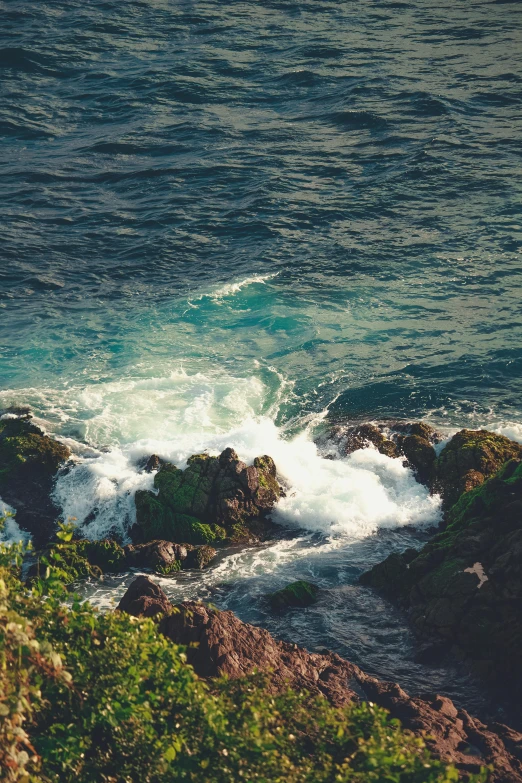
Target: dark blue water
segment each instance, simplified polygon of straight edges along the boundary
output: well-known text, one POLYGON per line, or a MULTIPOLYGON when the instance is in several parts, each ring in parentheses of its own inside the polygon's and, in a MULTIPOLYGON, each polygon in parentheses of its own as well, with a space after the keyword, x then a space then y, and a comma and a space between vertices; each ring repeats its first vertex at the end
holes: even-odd
POLYGON ((341 393, 336 409, 409 414, 451 405, 509 415, 519 411, 522 321, 520 312, 522 47, 520 3, 456 1, 435 8, 431 2, 128 2, 8 2, 1 3, 1 213, 2 379, 4 387, 55 386, 65 379, 118 376, 145 356, 168 362, 214 348, 217 361, 229 361, 240 375, 242 362, 259 355, 287 373, 304 399, 322 382, 321 402, 341 393), (180 317, 183 297, 213 285, 278 272, 255 312, 239 312, 217 324, 215 313, 180 317), (221 331, 214 347, 206 331, 215 326, 221 331))
MULTIPOLYGON (((3 0, 0 13, 0 405, 29 403, 46 425, 74 445, 79 464, 57 488, 65 516, 93 520, 88 535, 125 534, 133 512, 132 492, 150 480, 137 470, 136 459, 154 450, 180 464, 192 450, 235 445, 246 458, 270 450, 295 491, 280 511, 281 519, 324 534, 368 539, 379 529, 437 522, 438 509, 401 466, 374 454, 335 464, 315 452, 312 437, 320 417, 425 417, 442 428, 486 425, 522 440, 522 317, 521 308, 522 3, 514 2, 377 2, 176 2, 161 0, 23 2, 3 0)), ((316 555, 262 562, 276 582, 314 568, 329 587, 354 582, 344 567, 359 557, 350 544, 325 556, 322 573, 316 555)), ((362 619, 355 602, 332 614, 332 631, 309 621, 327 645, 356 657, 377 645, 370 622, 362 648, 339 647, 339 627, 362 619)), ((245 564, 245 589, 231 606, 254 620, 255 579, 245 564)), ((404 658, 390 674, 405 671, 403 642, 395 647, 404 658)), ((295 628, 296 639, 306 641, 307 632, 295 628)))

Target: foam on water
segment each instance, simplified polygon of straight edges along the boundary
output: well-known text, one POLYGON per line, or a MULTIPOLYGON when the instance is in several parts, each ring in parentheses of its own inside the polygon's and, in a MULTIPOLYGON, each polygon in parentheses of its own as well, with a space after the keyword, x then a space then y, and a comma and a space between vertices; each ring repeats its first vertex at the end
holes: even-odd
POLYGON ((20 529, 13 514, 15 514, 15 509, 6 503, 0 498, 0 519, 4 521, 0 528, 0 544, 9 544, 21 542, 27 543, 29 541, 30 537, 28 533, 20 529))
POLYGON ((372 449, 365 449, 342 459, 332 459, 313 442, 314 421, 308 415, 299 434, 290 436, 286 428, 275 423, 275 410, 266 401, 275 395, 257 377, 235 378, 222 373, 211 376, 200 373, 191 375, 181 371, 165 377, 126 380, 67 392, 69 410, 77 408, 76 420, 83 420, 85 436, 91 442, 89 449, 68 439, 75 453, 76 466, 59 478, 54 495, 66 518, 75 519, 89 537, 98 538, 116 533, 124 538, 135 519, 134 495, 137 489, 152 489, 154 476, 143 471, 143 461, 153 453, 183 468, 192 454, 204 451, 215 455, 228 446, 235 448, 241 458, 250 464, 257 455, 268 454, 273 457, 287 492, 276 508, 274 517, 280 523, 328 535, 362 538, 384 527, 436 524, 440 513, 440 501, 419 484, 400 459, 391 459, 372 449))

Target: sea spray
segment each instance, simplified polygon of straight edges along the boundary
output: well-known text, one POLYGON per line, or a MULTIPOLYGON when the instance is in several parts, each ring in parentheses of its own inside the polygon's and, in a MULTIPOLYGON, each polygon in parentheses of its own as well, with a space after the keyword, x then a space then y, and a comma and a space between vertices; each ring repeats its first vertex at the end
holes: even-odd
POLYGON ((98 538, 115 533, 125 539, 135 518, 133 497, 136 489, 152 489, 153 476, 143 471, 143 460, 153 453, 183 469, 192 454, 206 451, 213 455, 232 445, 241 458, 250 464, 256 456, 267 453, 275 459, 281 481, 286 487, 286 495, 275 508, 274 519, 282 524, 331 535, 359 538, 370 535, 381 527, 436 524, 440 516, 440 501, 414 480, 413 473, 398 459, 391 459, 373 449, 365 449, 343 459, 333 460, 322 455, 307 432, 288 440, 272 420, 265 418, 247 418, 238 427, 212 433, 205 429, 166 432, 164 439, 144 438, 93 458, 84 458, 57 482, 55 498, 68 518, 75 518, 88 537, 98 538))

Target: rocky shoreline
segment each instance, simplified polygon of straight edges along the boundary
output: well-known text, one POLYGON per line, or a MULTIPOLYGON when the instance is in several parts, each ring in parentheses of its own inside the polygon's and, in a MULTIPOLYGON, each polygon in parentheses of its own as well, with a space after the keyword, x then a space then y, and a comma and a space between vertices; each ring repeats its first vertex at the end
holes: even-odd
POLYGON ((242 622, 231 612, 212 609, 199 602, 185 602, 173 606, 159 587, 146 576, 139 576, 132 582, 117 608, 134 616, 155 617, 159 632, 175 643, 186 647, 189 662, 200 677, 211 679, 225 675, 232 679, 240 678, 257 671, 267 673, 270 690, 275 694, 288 686, 315 695, 323 695, 334 705, 339 707, 354 702, 369 701, 383 707, 407 729, 423 737, 434 756, 455 766, 462 776, 479 773, 486 764, 493 769, 489 779, 493 783, 513 783, 522 779, 522 734, 500 723, 486 725, 463 710, 457 709, 451 700, 438 694, 432 694, 425 699, 412 698, 398 685, 369 676, 358 667, 333 653, 322 654, 310 653, 294 644, 275 640, 266 630, 242 622))
MULTIPOLYGON (((522 445, 488 431, 462 430, 444 443, 440 434, 424 423, 387 422, 337 425, 326 436, 332 459, 371 446, 389 457, 400 458, 412 469, 418 481, 443 498, 443 518, 439 530, 423 548, 392 555, 360 577, 360 584, 381 593, 405 612, 428 657, 452 656, 467 663, 487 688, 499 688, 508 694, 516 716, 522 688, 522 679, 517 665, 522 648, 522 570, 522 445)), ((29 580, 38 580, 40 563, 58 565, 67 581, 140 567, 167 577, 182 569, 207 568, 223 544, 252 544, 279 535, 268 515, 284 492, 271 456, 260 456, 248 467, 230 447, 217 456, 192 455, 184 471, 152 454, 142 469, 154 473, 154 490, 136 492, 136 522, 130 531, 132 545, 116 540, 92 541, 77 538, 73 525, 55 526, 60 512, 51 499, 56 472, 70 469, 70 449, 35 426, 28 411, 7 411, 0 420, 0 497, 15 509, 18 526, 31 534, 38 556, 29 573, 29 580)), ((484 764, 494 764, 493 781, 522 781, 522 734, 501 724, 487 726, 456 707, 449 699, 435 694, 426 699, 410 698, 397 684, 381 682, 337 655, 319 656, 273 638, 264 630, 242 623, 229 612, 215 612, 199 604, 181 604, 173 609, 166 597, 144 577, 119 606, 133 615, 160 616, 158 629, 178 644, 200 644, 188 657, 199 675, 210 678, 225 673, 234 677, 256 668, 274 670, 275 683, 289 680, 295 687, 323 693, 334 704, 370 699, 388 710, 408 728, 429 740, 432 751, 445 761, 452 761, 463 774, 476 771, 484 764)), ((315 601, 315 585, 290 587, 285 598, 270 597, 274 611, 285 605, 299 607, 315 601)), ((319 445, 325 449, 325 435, 319 445)))

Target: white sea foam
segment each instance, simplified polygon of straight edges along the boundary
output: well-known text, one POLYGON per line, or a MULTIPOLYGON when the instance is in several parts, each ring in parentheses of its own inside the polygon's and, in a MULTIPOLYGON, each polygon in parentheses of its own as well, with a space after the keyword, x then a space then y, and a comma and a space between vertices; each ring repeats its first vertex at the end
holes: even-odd
POLYGON ((522 443, 522 424, 514 422, 506 422, 497 424, 491 427, 487 427, 487 429, 490 429, 494 432, 505 436, 517 442, 522 443))
POLYGON ((218 286, 207 292, 194 297, 192 301, 196 301, 205 298, 209 298, 215 300, 220 300, 236 294, 244 288, 253 284, 263 284, 277 276, 278 272, 263 275, 258 274, 245 278, 239 281, 228 283, 218 286))
POLYGON ((28 533, 21 530, 16 521, 15 517, 10 515, 15 514, 15 509, 6 503, 0 498, 0 518, 4 518, 4 522, 0 532, 0 544, 8 544, 22 542, 27 543, 30 537, 28 533))
POLYGON ((241 458, 248 462, 265 453, 273 456, 288 494, 281 500, 275 512, 276 519, 285 524, 329 535, 364 537, 383 527, 391 528, 411 524, 420 525, 437 523, 441 504, 418 483, 400 459, 391 459, 370 448, 338 460, 326 459, 312 440, 312 428, 307 420, 300 436, 289 438, 274 422, 274 410, 267 405, 267 397, 274 396, 257 377, 239 379, 223 374, 210 377, 202 374, 188 375, 180 371, 166 377, 121 381, 76 391, 77 405, 84 408, 85 433, 95 448, 99 448, 105 443, 112 444, 108 450, 86 453, 76 448, 76 466, 57 481, 55 498, 62 508, 65 518, 75 518, 88 537, 99 538, 115 532, 125 536, 135 517, 133 496, 137 489, 153 488, 153 476, 140 470, 139 464, 153 453, 183 468, 190 455, 205 450, 215 455, 228 446, 234 447, 241 458))
MULTIPOLYGON (((259 454, 270 454, 275 460, 288 494, 278 504, 274 517, 284 524, 329 535, 362 538, 381 528, 434 524, 440 517, 440 499, 430 496, 398 459, 391 459, 372 449, 361 450, 345 458, 333 460, 313 442, 314 427, 324 416, 324 412, 303 417, 300 435, 289 438, 288 430, 275 424, 279 407, 290 387, 275 372, 263 383, 257 375, 239 378, 222 371, 188 373, 181 369, 162 375, 155 373, 110 382, 46 392, 40 389, 37 396, 26 395, 22 401, 34 405, 40 415, 53 421, 58 434, 72 449, 76 465, 57 481, 55 496, 63 511, 63 518, 75 518, 87 536, 98 538, 115 532, 125 537, 135 518, 134 492, 152 488, 154 478, 139 467, 153 452, 183 468, 189 455, 206 450, 214 455, 231 445, 247 463, 259 454)), ((522 424, 505 422, 485 425, 522 443, 522 424)), ((292 433, 297 429, 293 420, 292 433)))

